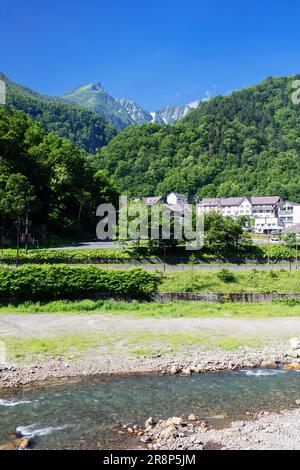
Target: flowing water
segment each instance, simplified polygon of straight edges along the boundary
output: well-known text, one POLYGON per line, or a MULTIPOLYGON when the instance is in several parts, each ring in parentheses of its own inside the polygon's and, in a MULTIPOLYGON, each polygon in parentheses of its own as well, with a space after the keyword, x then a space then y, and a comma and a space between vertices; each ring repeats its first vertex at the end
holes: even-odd
POLYGON ((295 371, 273 370, 247 370, 233 373, 205 373, 193 376, 121 376, 106 378, 89 378, 50 382, 39 388, 33 387, 11 392, 0 392, 0 444, 9 443, 12 431, 17 430, 20 434, 30 437, 32 441, 32 448, 41 449, 112 449, 132 446, 136 445, 132 437, 122 431, 122 425, 143 424, 147 417, 164 418, 193 413, 210 422, 213 426, 218 426, 228 420, 242 418, 247 411, 274 410, 287 407, 300 398, 300 373, 295 371))

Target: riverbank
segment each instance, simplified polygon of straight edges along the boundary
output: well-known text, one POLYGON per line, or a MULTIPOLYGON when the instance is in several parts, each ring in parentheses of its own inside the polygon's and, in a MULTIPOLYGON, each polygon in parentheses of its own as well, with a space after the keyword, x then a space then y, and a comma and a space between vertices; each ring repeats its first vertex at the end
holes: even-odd
MULTIPOLYGON (((233 450, 300 450, 300 408, 289 410, 285 410, 274 413, 263 411, 256 415, 255 419, 235 421, 229 426, 221 429, 209 429, 207 423, 194 415, 190 415, 187 419, 175 417, 156 423, 151 417, 146 423, 143 433, 142 442, 146 443, 149 449, 170 450, 203 450, 210 449, 233 450)), ((296 400, 295 406, 300 406, 300 400, 296 400)))
POLYGON ((155 373, 176 375, 177 374, 190 375, 205 372, 230 371, 247 368, 274 368, 282 366, 293 368, 300 368, 300 363, 288 346, 277 348, 265 348, 258 351, 243 346, 236 351, 226 351, 219 349, 207 351, 184 349, 179 353, 172 353, 161 356, 157 354, 156 356, 135 358, 119 355, 96 357, 87 356, 76 360, 67 360, 63 358, 24 364, 13 363, 0 366, 0 388, 5 389, 22 386, 54 379, 73 377, 83 377, 103 375, 118 375, 155 373))
MULTIPOLYGON (((249 318, 229 316, 229 312, 220 305, 219 317, 172 317, 172 305, 164 304, 162 310, 167 317, 140 316, 140 314, 102 313, 78 314, 50 313, 22 314, 4 314, 0 319, 0 338, 3 352, 6 353, 6 360, 0 370, 0 387, 7 388, 55 378, 100 375, 104 374, 182 373, 186 374, 257 367, 273 367, 300 362, 300 346, 292 348, 288 340, 293 337, 300 337, 300 317, 249 318)), ((286 307, 292 309, 297 307, 286 307)))

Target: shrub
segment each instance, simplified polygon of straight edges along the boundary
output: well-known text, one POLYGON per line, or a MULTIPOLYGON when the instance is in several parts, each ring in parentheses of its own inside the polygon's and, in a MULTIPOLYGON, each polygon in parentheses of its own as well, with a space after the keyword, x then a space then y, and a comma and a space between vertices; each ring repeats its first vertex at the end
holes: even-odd
POLYGON ((219 271, 218 271, 217 275, 219 279, 223 282, 227 283, 231 283, 236 282, 236 278, 234 274, 228 270, 223 268, 219 271))
POLYGON ((290 298, 284 298, 282 299, 276 299, 272 301, 273 303, 277 304, 281 304, 287 306, 293 307, 300 304, 300 299, 290 298))
MULTIPOLYGON (((27 255, 21 250, 19 259, 21 264, 56 264, 60 263, 79 264, 88 264, 92 263, 96 264, 114 262, 119 262, 137 259, 141 258, 143 256, 136 253, 122 249, 107 248, 103 249, 81 249, 42 249, 30 250, 27 255)), ((16 263, 16 250, 12 249, 6 249, 1 257, 2 262, 10 264, 16 263)))
POLYGON ((140 269, 135 269, 123 271, 119 270, 117 271, 102 269, 96 266, 41 265, 37 266, 27 265, 28 266, 14 267, 5 266, 0 268, 0 298, 5 299, 33 299, 31 300, 74 298, 84 296, 94 295, 98 293, 124 296, 139 297, 146 296, 156 290, 161 279, 161 275, 155 273, 151 273, 140 269))

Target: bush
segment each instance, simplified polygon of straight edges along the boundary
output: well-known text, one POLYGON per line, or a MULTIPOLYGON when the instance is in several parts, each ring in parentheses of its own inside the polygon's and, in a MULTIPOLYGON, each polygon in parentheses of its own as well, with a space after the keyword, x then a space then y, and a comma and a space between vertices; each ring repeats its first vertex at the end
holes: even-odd
POLYGON ((149 272, 139 269, 113 271, 93 266, 41 265, 40 266, 0 267, 0 299, 21 299, 44 300, 70 298, 93 295, 98 293, 124 296, 139 297, 146 296, 156 290, 161 280, 161 275, 149 272))
POLYGON ((223 282, 227 283, 231 283, 236 282, 236 278, 234 274, 228 270, 226 269, 221 269, 217 274, 218 278, 223 282))
MULTIPOLYGON (((38 249, 29 251, 27 255, 21 250, 19 259, 21 264, 50 264, 65 263, 76 264, 80 263, 85 264, 94 263, 96 264, 114 262, 119 262, 137 259, 141 256, 135 253, 122 249, 117 249, 109 248, 101 249, 95 248, 97 249, 38 249)), ((2 257, 2 262, 10 264, 16 264, 16 250, 12 249, 5 249, 2 257)))
POLYGON ((287 298, 283 299, 276 299, 272 301, 273 303, 277 304, 281 304, 287 306, 293 307, 299 305, 300 303, 300 299, 290 298, 287 298))

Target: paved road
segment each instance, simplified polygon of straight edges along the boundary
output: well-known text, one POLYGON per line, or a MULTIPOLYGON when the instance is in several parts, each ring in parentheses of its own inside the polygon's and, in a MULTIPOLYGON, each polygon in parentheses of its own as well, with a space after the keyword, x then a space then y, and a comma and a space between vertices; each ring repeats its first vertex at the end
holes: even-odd
POLYGON ((81 249, 86 248, 91 249, 100 248, 98 249, 109 248, 123 248, 121 247, 123 246, 116 242, 110 241, 101 241, 103 242, 97 241, 93 241, 89 242, 83 242, 76 244, 69 245, 55 248, 56 249, 81 249))
MULTIPOLYGON (((296 270, 300 270, 300 264, 295 265, 283 264, 269 264, 259 265, 247 264, 240 265, 224 264, 226 263, 218 265, 205 265, 207 264, 195 265, 193 266, 194 271, 217 271, 225 268, 229 270, 240 271, 250 270, 255 269, 262 271, 269 270, 280 270, 282 269, 295 271, 296 270)), ((174 265, 154 264, 145 264, 141 262, 135 262, 137 263, 123 264, 105 264, 101 265, 101 268, 113 269, 118 270, 127 270, 132 269, 137 267, 144 269, 148 271, 191 271, 192 268, 191 265, 186 264, 182 265, 174 265)))

